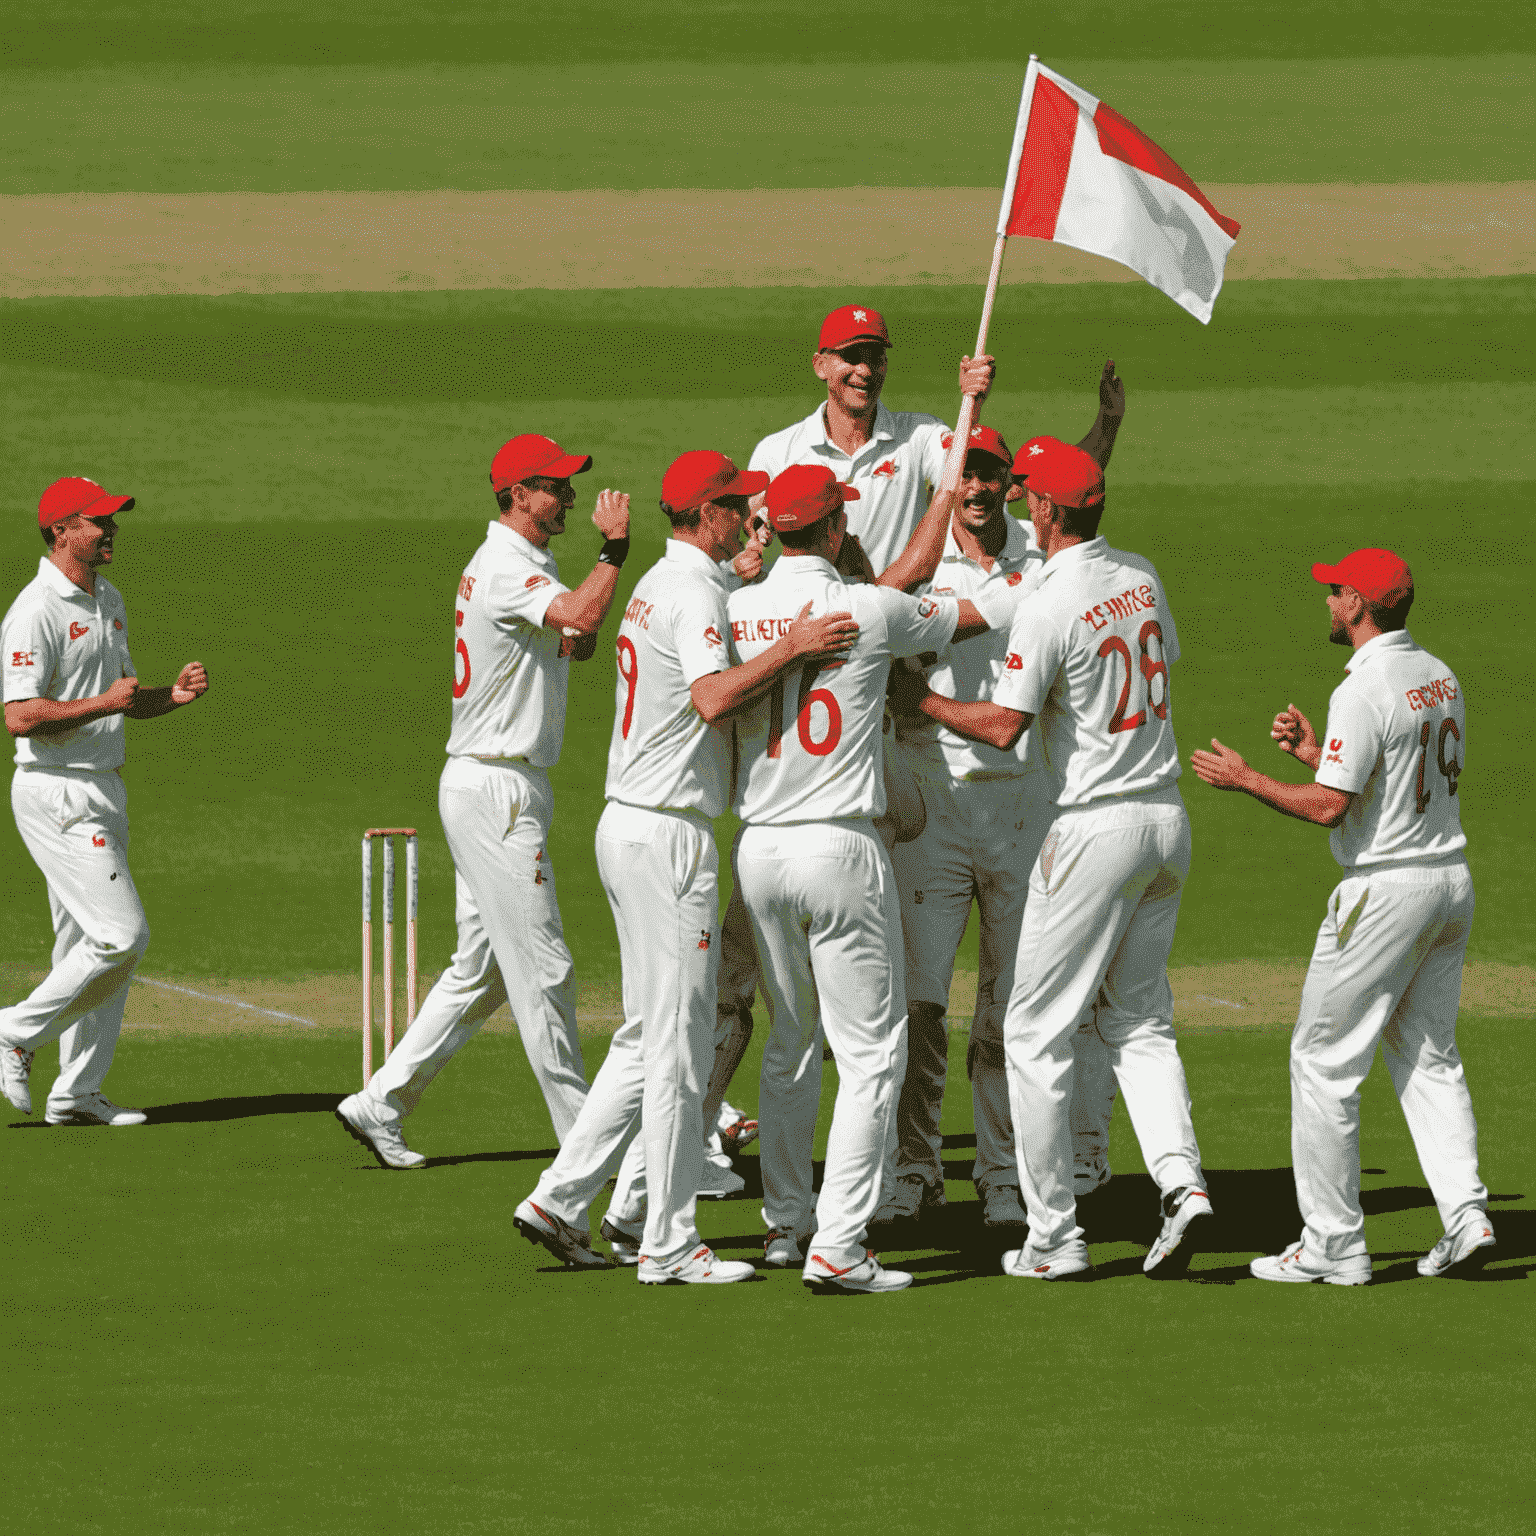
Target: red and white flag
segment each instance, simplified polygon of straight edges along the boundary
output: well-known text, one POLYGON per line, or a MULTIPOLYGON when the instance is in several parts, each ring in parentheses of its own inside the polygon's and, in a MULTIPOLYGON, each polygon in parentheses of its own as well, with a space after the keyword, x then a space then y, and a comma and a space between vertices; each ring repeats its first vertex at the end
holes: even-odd
POLYGON ((1208 324, 1239 225, 1216 210, 1186 173, 1155 143, 1115 110, 1053 71, 1032 61, 1026 78, 997 233, 1045 239, 1104 256, 1130 267, 1201 321, 1208 324))

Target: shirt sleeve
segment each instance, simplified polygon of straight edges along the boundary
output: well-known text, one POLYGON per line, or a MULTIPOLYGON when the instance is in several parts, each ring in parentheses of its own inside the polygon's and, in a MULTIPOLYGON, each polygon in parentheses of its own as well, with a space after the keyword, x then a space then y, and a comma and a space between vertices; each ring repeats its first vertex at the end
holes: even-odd
POLYGON ((925 478, 930 486, 938 486, 948 451, 944 444, 951 431, 942 421, 934 420, 922 428, 919 440, 921 447, 921 461, 925 478))
POLYGON ((685 685, 689 687, 699 679, 728 669, 732 662, 726 639, 729 629, 724 600, 712 602, 701 592, 683 592, 674 603, 671 615, 674 645, 685 685))
POLYGON ((989 582, 980 593, 973 595, 971 600, 992 630, 1011 629, 1012 622, 1020 606, 1033 592, 1038 584, 1038 568, 1030 568, 1023 572, 1019 584, 1011 586, 1002 582, 989 582))
POLYGON ((548 608, 556 597, 571 590, 554 578, 527 565, 510 572, 498 572, 492 576, 484 595, 494 621, 500 623, 522 620, 536 627, 543 625, 548 608))
POLYGON ((1347 679, 1332 694, 1315 782, 1350 793, 1358 793, 1364 789, 1381 755, 1385 739, 1384 724, 1363 689, 1347 679))
POLYGON ((42 611, 35 610, 18 618, 13 616, 0 631, 0 649, 3 653, 3 701, 10 702, 47 697, 56 671, 58 659, 42 611))
POLYGON ((775 433, 759 441, 752 453, 748 466, 749 472, 766 472, 771 476, 775 475, 784 467, 782 453, 778 448, 778 440, 781 434, 775 433))
POLYGON ((1066 657, 1066 637, 1061 627, 1040 604, 1026 600, 1019 607, 1010 630, 1003 670, 993 696, 994 703, 1021 713, 1039 715, 1066 657))
POLYGON ((855 589, 873 600, 885 617, 889 652, 899 658, 940 651, 951 641, 958 623, 959 601, 952 597, 925 596, 915 597, 887 588, 865 586, 855 589))

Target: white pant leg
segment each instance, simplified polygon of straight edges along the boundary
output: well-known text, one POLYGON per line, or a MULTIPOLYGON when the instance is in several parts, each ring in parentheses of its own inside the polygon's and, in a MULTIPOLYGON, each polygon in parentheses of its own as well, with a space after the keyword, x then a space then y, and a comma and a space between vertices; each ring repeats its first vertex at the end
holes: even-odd
MULTIPOLYGON (((737 866, 764 964, 764 989, 774 1001, 776 1033, 779 1012, 798 1008, 803 1016, 785 1033, 792 1043, 817 1055, 813 1020, 817 1009, 838 1062, 839 1086, 829 1133, 816 1249, 829 1256, 861 1256, 868 1225, 879 1202, 882 1169, 905 1064, 905 998, 900 967, 901 935, 894 874, 884 847, 868 822, 849 821, 778 828, 747 828, 739 844, 737 866)), ((810 1172, 812 1122, 802 1130, 804 1174, 810 1172)))
POLYGON ((1446 919, 1383 1034, 1382 1049, 1422 1167, 1434 1195, 1445 1232, 1452 1235, 1475 1216, 1486 1212, 1488 1196, 1478 1169, 1477 1130, 1470 1094, 1455 1038, 1463 967, 1475 902, 1469 870, 1452 870, 1444 882, 1446 919))
POLYGON ((0 1046, 32 1050, 52 1039, 60 1039, 60 1074, 49 1094, 49 1108, 66 1109, 100 1089, 111 1063, 122 1020, 130 978, 149 941, 148 923, 127 863, 128 826, 125 785, 117 774, 23 769, 12 777, 12 803, 19 833, 47 881, 56 938, 51 971, 26 999, 0 1012, 0 1046))
POLYGON ((1188 826, 1181 802, 1176 794, 1108 804, 1060 814, 1048 834, 1034 868, 1021 931, 1015 984, 1005 1023, 1005 1043, 1022 1193, 1035 1245, 1048 1249, 1080 1236, 1072 1178, 1073 1153, 1070 1109, 1075 1077, 1073 1037, 1083 1016, 1095 1000, 1145 893, 1174 878, 1170 863, 1182 838, 1184 869, 1188 868, 1188 826))
POLYGON ((975 892, 968 825, 946 765, 911 755, 907 759, 927 810, 923 834, 907 843, 897 845, 890 854, 900 901, 906 994, 909 1004, 930 1004, 942 1010, 936 1019, 931 1009, 916 1009, 916 1023, 909 1019, 907 1061, 896 1113, 896 1148, 891 1177, 918 1173, 927 1183, 942 1182, 942 1106, 948 1066, 948 1028, 945 1018, 956 952, 965 930, 975 892))
POLYGON ((703 1108, 703 1119, 706 1142, 715 1128, 722 1103, 750 1042, 753 1029, 752 1004, 759 982, 759 966, 749 916, 739 890, 734 886, 720 930, 720 950, 717 990, 717 1020, 714 1057, 703 1108))
MULTIPOLYGON (((568 1220, 581 1220, 638 1127, 643 1138, 647 1207, 644 1253, 666 1263, 699 1245, 694 1213, 703 1160, 702 1102, 714 1050, 718 944, 718 858, 710 826, 701 820, 610 803, 599 824, 596 842, 599 873, 615 915, 623 967, 626 1016, 621 1053, 611 1073, 606 1061, 573 1129, 538 1187, 556 1213, 568 1220)), ((622 1043, 616 1034, 609 1061, 622 1043)))
POLYGON ((1173 1002, 1166 966, 1173 942, 1182 892, 1190 866, 1190 832, 1181 808, 1177 820, 1155 824, 1152 856, 1159 861, 1127 925, 1100 990, 1095 1013, 1095 1033, 1104 1043, 1149 1171, 1163 1193, 1204 1183, 1185 1072, 1176 1045, 1172 1022, 1173 1002))
MULTIPOLYGON (((822 1034, 817 989, 797 900, 784 881, 784 862, 774 841, 768 843, 769 857, 751 860, 743 848, 752 829, 744 828, 732 848, 734 884, 746 902, 762 970, 760 983, 769 1019, 759 1083, 759 1155, 763 1192, 762 1216, 767 1226, 807 1233, 814 1227, 813 1148, 822 1074, 822 1034)), ((765 837, 776 829, 762 829, 765 837)))
POLYGON ((557 1140, 564 1140, 588 1091, 576 1026, 574 969, 563 938, 552 872, 545 843, 553 807, 547 776, 541 769, 450 758, 440 781, 439 808, 456 871, 457 948, 450 967, 433 987, 414 1022, 366 1089, 374 1113, 387 1122, 409 1115, 438 1070, 473 1036, 504 999, 511 1005, 528 1058, 549 1110, 557 1140))
MULTIPOLYGON (((1293 1166, 1308 1250, 1335 1261, 1367 1253, 1360 1200, 1359 1091, 1381 1041, 1428 955, 1433 954, 1443 931, 1452 924, 1445 957, 1430 975, 1426 1003, 1445 1005, 1445 965, 1465 944, 1458 927, 1470 924, 1470 877, 1466 878, 1463 907, 1455 898, 1455 885, 1444 870, 1406 870, 1348 876, 1333 891, 1309 968, 1291 1048, 1293 1166)), ((1410 1005, 1404 1055, 1416 1057, 1428 1027, 1423 1013, 1410 1005)), ((1432 1027, 1442 1041, 1448 1025, 1441 1019, 1432 1027)), ((1413 1113, 1426 1125, 1417 1096, 1413 1113)))
POLYGON ((1070 1112, 1075 1168, 1094 1169, 1107 1159, 1109 1130, 1117 1091, 1112 1053, 1097 1029, 1091 1010, 1082 1020, 1074 1037, 1074 1086, 1070 1112))
POLYGON ((1052 779, 1040 772, 1009 779, 957 783, 956 802, 964 809, 969 833, 969 855, 979 907, 978 988, 967 1056, 977 1148, 971 1176, 979 1189, 992 1184, 1018 1184, 1018 1172, 1004 1052, 1004 1020, 1014 983, 1019 941, 1033 863, 1054 815, 1052 779))

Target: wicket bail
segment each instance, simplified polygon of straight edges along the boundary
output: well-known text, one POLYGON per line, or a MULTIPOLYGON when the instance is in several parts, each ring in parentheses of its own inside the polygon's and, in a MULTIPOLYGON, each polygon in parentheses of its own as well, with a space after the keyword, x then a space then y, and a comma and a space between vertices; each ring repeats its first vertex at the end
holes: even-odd
POLYGON ((373 1074, 373 938, 372 933, 373 839, 383 840, 382 889, 383 941, 383 1060, 387 1060, 395 1045, 394 1016, 394 936, 395 838, 406 839, 406 1028, 414 1020, 417 1004, 418 844, 415 828, 378 828, 365 831, 362 838, 362 1042, 363 1082, 365 1086, 373 1074))

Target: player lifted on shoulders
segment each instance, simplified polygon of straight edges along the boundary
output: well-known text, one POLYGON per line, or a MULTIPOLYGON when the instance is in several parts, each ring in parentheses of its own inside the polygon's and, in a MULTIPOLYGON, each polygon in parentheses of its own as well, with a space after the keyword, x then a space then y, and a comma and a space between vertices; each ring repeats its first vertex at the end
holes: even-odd
POLYGON ((1268 1281, 1364 1285, 1372 1278, 1359 1195, 1359 1091, 1380 1045, 1443 1224, 1444 1236, 1417 1265, 1426 1278, 1472 1270, 1490 1259, 1496 1242, 1478 1169, 1476 1122, 1455 1037, 1463 964, 1476 902, 1459 815, 1459 781, 1465 765, 1465 711, 1461 685, 1450 668, 1416 643, 1405 627, 1415 590, 1408 566, 1390 550, 1363 548, 1334 566, 1314 564, 1313 578, 1329 585, 1330 642, 1353 648, 1345 679, 1331 696, 1323 747, 1306 717, 1289 705, 1270 730, 1281 749, 1315 772, 1315 784, 1286 784, 1259 772, 1217 741, 1190 759, 1199 778, 1219 789, 1243 791, 1287 815, 1325 827, 1344 876, 1330 897, 1306 979, 1291 1049, 1292 1153, 1303 1237, 1280 1254, 1254 1260, 1251 1273, 1268 1281))
POLYGON ((588 1208, 639 1129, 644 1157, 632 1152, 647 1203, 643 1235, 604 1228, 620 1261, 637 1262, 641 1282, 718 1284, 753 1278, 753 1265, 719 1260, 698 1235, 694 1209, 704 1155, 703 1097, 715 1054, 718 941, 718 859, 711 825, 729 798, 732 766, 731 715, 776 684, 787 667, 830 665, 853 645, 859 629, 846 612, 808 618, 809 603, 755 659, 733 668, 726 647, 728 581, 720 566, 739 552, 749 493, 763 490, 767 476, 742 473, 724 454, 700 450, 680 456, 663 479, 662 509, 673 529, 663 558, 642 577, 626 607, 617 638, 617 688, 603 813, 596 834, 597 867, 613 911, 621 950, 625 1018, 560 1153, 514 1216, 519 1229, 575 1268, 604 1264, 591 1250, 588 1208))
POLYGON ((548 773, 562 747, 570 657, 590 659, 629 547, 627 494, 601 491, 592 520, 606 538, 596 566, 574 591, 561 584, 549 543, 562 532, 576 497, 570 478, 591 468, 591 456, 571 454, 542 434, 523 434, 498 449, 489 475, 500 513, 461 577, 455 604, 456 662, 448 756, 439 785, 439 810, 456 871, 457 949, 402 1040, 363 1090, 338 1104, 337 1119, 388 1168, 410 1169, 426 1161, 404 1143, 401 1126, 435 1076, 504 1001, 509 1003, 560 1142, 574 1123, 588 1091, 577 1031, 573 963, 564 939, 547 842, 554 807, 548 773))
POLYGON ((1179 655, 1174 622, 1151 563, 1109 548, 1098 532, 1104 501, 1103 471, 1087 453, 1043 437, 1025 490, 1037 544, 1046 557, 1035 591, 1020 604, 1010 632, 1004 671, 991 702, 966 703, 927 693, 919 710, 955 733, 1008 751, 1038 716, 1048 769, 1058 778, 1057 812, 1031 874, 1004 1037, 1029 1240, 1004 1258, 1004 1272, 1020 1278, 1060 1279, 1092 1271, 1076 1216, 1070 1107, 1075 1083, 1073 1037, 1086 1010, 1108 1049, 1149 1169, 1163 1193, 1164 1225, 1143 1266, 1158 1278, 1187 1268, 1192 1220, 1210 1214, 1183 1067, 1175 1045, 1166 966, 1190 859, 1190 827, 1176 783, 1180 770, 1172 725, 1167 671, 1179 655))

